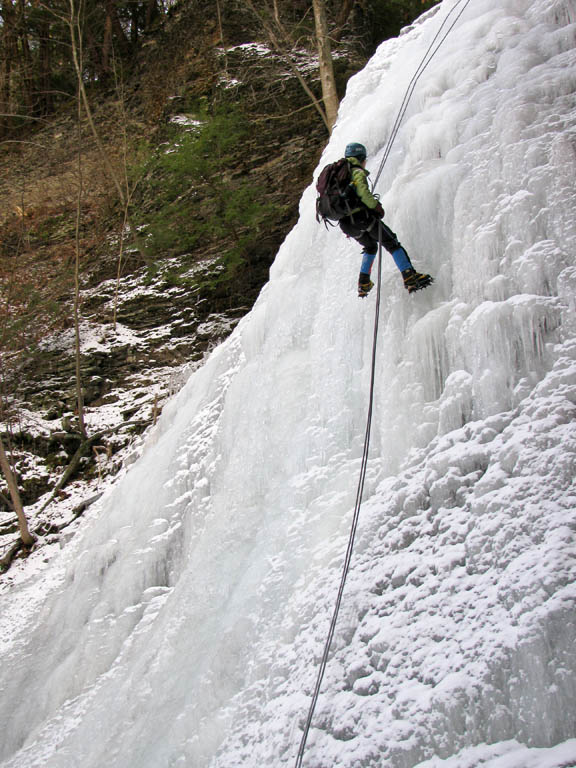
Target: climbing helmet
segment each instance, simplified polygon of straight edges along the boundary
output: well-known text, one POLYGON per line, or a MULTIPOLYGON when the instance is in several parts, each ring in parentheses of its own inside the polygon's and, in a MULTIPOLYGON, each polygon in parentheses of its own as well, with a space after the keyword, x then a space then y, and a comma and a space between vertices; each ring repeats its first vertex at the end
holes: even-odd
POLYGON ((354 142, 347 144, 345 151, 345 157, 354 157, 361 161, 365 160, 367 156, 367 151, 365 146, 359 143, 354 142))

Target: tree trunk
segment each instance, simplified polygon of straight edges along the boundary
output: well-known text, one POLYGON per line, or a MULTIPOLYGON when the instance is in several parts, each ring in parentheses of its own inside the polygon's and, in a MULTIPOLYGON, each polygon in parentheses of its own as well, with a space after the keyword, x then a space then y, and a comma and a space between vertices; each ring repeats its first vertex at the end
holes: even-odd
MULTIPOLYGON (((109 44, 113 46, 115 42, 117 52, 121 55, 125 55, 131 48, 131 42, 125 32, 118 16, 118 5, 117 0, 105 0, 106 16, 106 26, 110 25, 111 36, 109 44)), ((137 19, 137 7, 132 8, 132 17, 131 28, 132 36, 134 33, 134 19, 137 19)), ((132 42, 137 42, 137 29, 136 36, 132 42)))
MULTIPOLYGON (((224 38, 222 20, 222 16, 221 9, 220 0, 216 0, 217 19, 218 25, 218 30, 219 38, 218 42, 222 45, 224 45, 224 38)), ((226 63, 226 54, 224 51, 225 61, 226 63)), ((228 66, 225 66, 226 71, 228 66)))
POLYGON ((342 0, 336 19, 336 30, 332 33, 333 40, 340 41, 344 29, 353 8, 355 0, 342 0))
POLYGON ((82 156, 82 124, 82 109, 84 104, 85 94, 84 85, 82 77, 83 65, 83 49, 79 15, 74 0, 69 0, 70 16, 68 20, 69 25, 72 56, 77 76, 77 117, 78 151, 77 161, 78 179, 78 191, 76 203, 74 289, 74 298, 73 309, 75 340, 75 381, 79 430, 82 437, 86 439, 86 430, 84 420, 84 408, 81 377, 80 332, 80 316, 79 312, 80 294, 80 241, 81 207, 83 191, 82 156))
POLYGON ((34 96, 34 87, 35 75, 28 36, 28 29, 26 17, 26 8, 24 0, 18 0, 18 18, 17 29, 18 39, 20 44, 18 48, 21 53, 22 65, 21 73, 22 83, 22 95, 27 114, 36 115, 36 106, 34 96))
MULTIPOLYGON (((256 8, 252 0, 244 0, 246 4, 262 25, 273 47, 290 68, 322 119, 329 133, 331 129, 323 106, 306 82, 291 56, 289 48, 280 38, 271 24, 267 20, 265 16, 256 8)), ((285 36, 283 28, 280 28, 282 34, 285 36)))
POLYGON ((101 62, 102 64, 102 73, 107 75, 110 74, 110 59, 112 48, 113 24, 109 2, 106 4, 107 10, 104 31, 104 36, 102 46, 101 62))
POLYGON ((132 241, 146 263, 150 263, 143 240, 140 236, 130 214, 130 190, 124 187, 119 175, 115 169, 108 152, 104 146, 94 121, 92 112, 84 84, 81 62, 79 57, 81 41, 81 31, 76 9, 75 0, 68 0, 69 6, 69 17, 67 21, 69 28, 72 60, 76 74, 79 97, 89 126, 96 143, 98 151, 111 181, 114 185, 120 202, 126 213, 128 224, 130 228, 132 241))
POLYGON ((133 47, 137 46, 139 35, 139 16, 138 9, 137 5, 133 5, 132 8, 131 14, 130 37, 130 41, 133 47))
POLYGON ((83 176, 81 142, 81 121, 82 107, 80 93, 78 93, 77 113, 78 127, 78 188, 76 218, 75 235, 74 302, 73 310, 74 314, 75 348, 75 370, 77 405, 80 435, 86 439, 86 430, 84 416, 84 406, 81 371, 81 349, 80 326, 80 239, 81 209, 83 189, 83 176))
POLYGON ((16 41, 16 20, 12 0, 4 0, 0 6, 3 22, 0 39, 1 44, 0 49, 1 54, 0 63, 0 137, 7 134, 11 125, 12 75, 12 67, 15 62, 17 50, 16 41))
POLYGON ((38 110, 41 117, 50 114, 53 110, 52 77, 52 54, 50 34, 51 25, 50 20, 47 15, 42 21, 39 27, 39 68, 37 76, 36 97, 38 104, 38 110))
POLYGON ((157 4, 157 0, 148 0, 146 9, 145 22, 144 29, 148 30, 157 18, 159 12, 157 4))
POLYGON ((275 22, 280 28, 281 26, 280 14, 278 4, 278 0, 273 0, 273 4, 274 18, 275 22))
POLYGON ((20 534, 23 544, 27 547, 33 546, 35 540, 29 529, 26 517, 23 508, 16 480, 5 452, 2 440, 0 439, 0 468, 8 486, 13 505, 17 516, 20 534))
POLYGON ((339 102, 336 86, 327 23, 325 0, 313 0, 316 34, 318 46, 320 75, 324 105, 329 131, 331 132, 337 117, 339 102))

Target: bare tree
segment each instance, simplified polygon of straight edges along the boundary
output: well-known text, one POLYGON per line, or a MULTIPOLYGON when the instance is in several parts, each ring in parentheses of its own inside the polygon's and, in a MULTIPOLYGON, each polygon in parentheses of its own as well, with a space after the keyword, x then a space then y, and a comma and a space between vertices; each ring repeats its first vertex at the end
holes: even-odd
POLYGON ((353 8, 355 0, 342 0, 336 19, 336 27, 332 34, 332 39, 338 41, 341 39, 343 32, 353 8))
POLYGON ((0 136, 8 132, 11 111, 12 87, 12 68, 17 52, 16 15, 12 0, 4 0, 0 5, 0 12, 3 22, 0 31, 0 42, 3 53, 0 59, 0 136))
POLYGON ((72 60, 76 74, 79 96, 86 118, 105 169, 116 190, 119 200, 126 215, 132 239, 144 261, 149 262, 144 244, 130 215, 131 192, 125 185, 121 176, 117 171, 103 143, 97 128, 84 83, 82 64, 80 59, 81 45, 81 24, 79 10, 76 0, 68 0, 69 14, 66 20, 69 28, 72 60))
POLYGON ((320 77, 326 118, 330 133, 337 117, 339 102, 336 86, 328 29, 328 25, 326 13, 325 0, 313 0, 316 35, 318 47, 320 77))
POLYGON ((259 20, 273 48, 276 52, 287 64, 319 114, 329 133, 331 132, 331 126, 328 120, 323 104, 316 96, 308 84, 294 61, 291 51, 291 44, 289 41, 289 37, 283 25, 278 23, 279 19, 278 7, 276 5, 273 20, 269 13, 263 12, 256 8, 253 0, 246 0, 246 5, 259 20))
POLYGON ((75 363, 76 397, 79 427, 80 434, 86 439, 86 431, 84 415, 84 404, 81 369, 80 308, 80 234, 82 207, 83 185, 83 174, 81 145, 82 125, 82 110, 80 98, 78 96, 77 108, 78 155, 77 160, 78 188, 76 206, 75 239, 74 284, 74 299, 73 306, 75 341, 75 363))
POLYGON ((27 520, 24 511, 16 479, 5 451, 1 436, 0 439, 0 468, 6 481, 12 502, 12 504, 17 516, 20 535, 23 544, 27 547, 31 547, 35 540, 29 529, 27 520))
POLYGON ((273 7, 263 10, 257 8, 252 0, 246 0, 246 5, 259 20, 274 50, 288 65, 319 114, 329 133, 330 133, 335 122, 339 104, 335 80, 328 27, 325 0, 313 0, 313 5, 316 35, 319 57, 319 67, 322 91, 322 100, 318 99, 306 81, 296 63, 292 54, 293 45, 290 34, 286 26, 281 20, 278 0, 273 0, 273 7))
POLYGON ((129 165, 128 115, 126 111, 126 98, 124 90, 124 81, 122 76, 121 65, 113 55, 112 64, 119 116, 119 122, 122 132, 122 180, 123 186, 126 191, 126 196, 123 207, 123 216, 119 241, 117 272, 114 297, 112 322, 114 331, 116 331, 119 290, 124 258, 126 232, 130 225, 130 208, 134 194, 142 178, 141 174, 132 180, 129 165))

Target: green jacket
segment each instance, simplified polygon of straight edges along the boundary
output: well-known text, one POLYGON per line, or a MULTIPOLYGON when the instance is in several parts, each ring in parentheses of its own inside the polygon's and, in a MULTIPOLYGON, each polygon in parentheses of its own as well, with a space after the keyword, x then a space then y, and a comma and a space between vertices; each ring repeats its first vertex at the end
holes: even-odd
MULTIPOLYGON (((369 173, 366 169, 362 168, 360 161, 354 157, 347 158, 352 170, 352 180, 351 184, 354 188, 361 202, 369 209, 373 209, 377 206, 379 201, 374 197, 370 191, 367 180, 369 173)), ((353 212, 360 210, 362 208, 356 208, 353 212)))

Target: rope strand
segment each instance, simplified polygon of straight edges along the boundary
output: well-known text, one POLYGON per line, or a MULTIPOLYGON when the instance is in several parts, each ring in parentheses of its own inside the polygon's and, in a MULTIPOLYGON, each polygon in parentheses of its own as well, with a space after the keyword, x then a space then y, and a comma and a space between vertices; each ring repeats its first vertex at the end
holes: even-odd
POLYGON ((369 403, 360 474, 353 517, 341 579, 336 601, 322 657, 314 691, 312 697, 296 761, 295 768, 301 768, 305 748, 309 731, 319 695, 335 630, 347 576, 350 568, 354 542, 357 528, 367 468, 375 386, 376 350, 378 334, 381 292, 381 277, 382 255, 381 233, 379 225, 379 238, 376 303, 371 363, 371 375, 369 395, 369 403))
MULTIPOLYGON (((376 355, 381 298, 382 242, 381 229, 378 224, 379 235, 376 301, 371 362, 371 373, 368 410, 362 460, 353 516, 338 593, 321 659, 315 686, 308 712, 294 768, 301 768, 307 741, 326 668, 347 578, 349 572, 365 483, 368 461, 373 410, 375 383, 376 355)), ((410 82, 402 102, 385 149, 384 155, 375 178, 373 186, 375 187, 387 161, 401 123, 418 80, 440 48, 471 0, 458 0, 445 17, 410 82), (435 48, 434 46, 450 17, 463 2, 463 6, 435 48)))
POLYGON ((374 180, 373 185, 375 187, 380 177, 388 158, 393 144, 399 129, 400 124, 407 110, 411 98, 419 79, 432 60, 443 43, 460 18, 471 0, 459 0, 450 10, 442 22, 421 61, 409 84, 398 112, 389 137, 385 150, 384 155, 374 180), (464 5, 434 50, 432 50, 443 29, 450 17, 464 1, 464 5))

